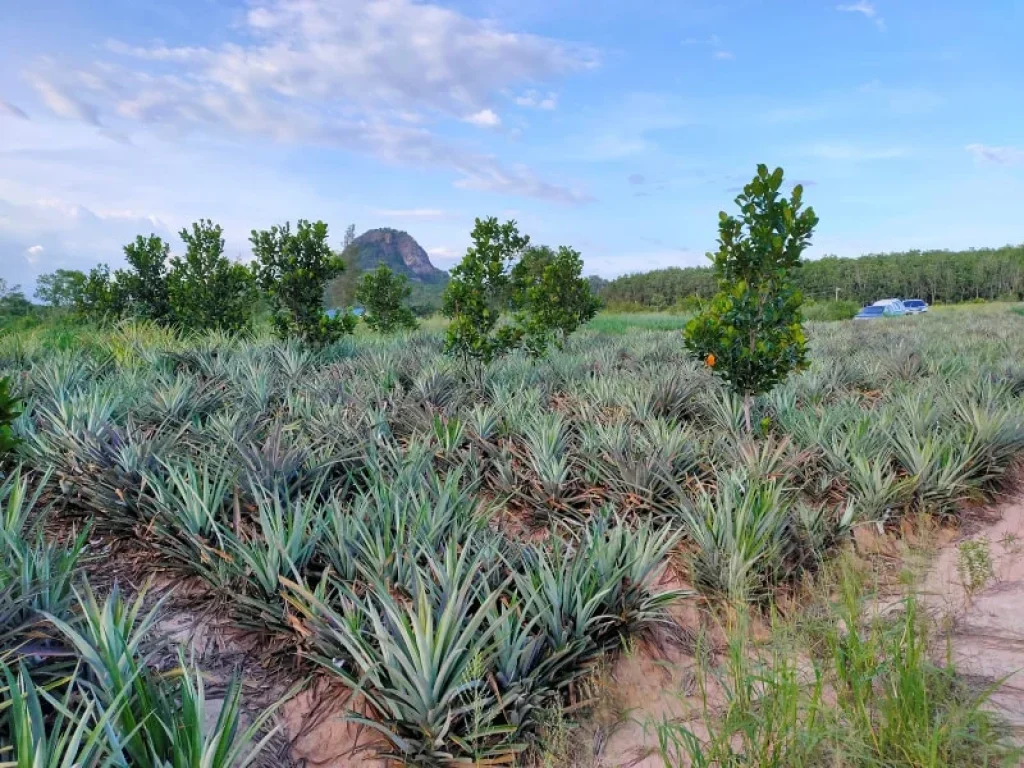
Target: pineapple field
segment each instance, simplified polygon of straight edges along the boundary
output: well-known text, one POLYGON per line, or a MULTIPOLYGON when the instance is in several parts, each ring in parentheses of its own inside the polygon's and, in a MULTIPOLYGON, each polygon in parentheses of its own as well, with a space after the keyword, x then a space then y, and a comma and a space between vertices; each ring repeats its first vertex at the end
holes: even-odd
POLYGON ((691 722, 652 721, 647 765, 914 766, 1015 764, 1016 751, 985 697, 999 685, 970 687, 929 639, 923 610, 911 596, 896 617, 875 615, 864 596, 878 580, 851 564, 858 529, 893 538, 922 518, 947 529, 1012 488, 1024 438, 1024 319, 1005 310, 932 313, 893 322, 808 324, 808 366, 753 401, 751 414, 707 364, 689 354, 677 330, 586 327, 539 361, 519 350, 473 370, 443 353, 443 332, 424 330, 384 339, 359 334, 317 348, 259 333, 190 335, 143 321, 103 330, 32 330, 0 336, 0 371, 18 395, 0 489, 0 765, 22 768, 302 766, 296 747, 304 721, 346 719, 363 734, 347 757, 305 765, 628 765, 595 746, 586 757, 568 740, 587 730, 616 660, 680 643, 708 662, 691 686, 704 693, 691 722), (774 639, 786 622, 819 641, 790 657, 774 639), (725 627, 717 648, 700 626, 725 627))

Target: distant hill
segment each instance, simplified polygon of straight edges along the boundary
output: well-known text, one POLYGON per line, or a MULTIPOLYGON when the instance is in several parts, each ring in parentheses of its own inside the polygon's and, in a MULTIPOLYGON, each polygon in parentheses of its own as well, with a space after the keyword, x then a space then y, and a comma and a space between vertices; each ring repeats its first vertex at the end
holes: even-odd
POLYGON ((447 273, 434 267, 425 251, 412 236, 403 231, 387 228, 379 228, 370 230, 357 237, 345 251, 343 257, 357 265, 360 272, 373 270, 382 262, 397 273, 405 274, 411 281, 427 284, 444 284, 448 278, 447 273))
POLYGON ((448 273, 434 267, 425 251, 412 236, 403 231, 387 228, 370 229, 358 237, 343 251, 342 257, 346 264, 346 271, 328 286, 327 306, 340 307, 354 305, 355 287, 361 275, 376 268, 382 262, 394 272, 408 276, 412 290, 410 303, 420 314, 428 314, 440 308, 442 291, 448 280, 448 273))

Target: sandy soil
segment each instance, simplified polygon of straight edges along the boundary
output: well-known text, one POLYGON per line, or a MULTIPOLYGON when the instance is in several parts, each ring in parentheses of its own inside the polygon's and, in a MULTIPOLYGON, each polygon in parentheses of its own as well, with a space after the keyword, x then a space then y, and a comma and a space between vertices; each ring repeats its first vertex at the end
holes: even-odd
POLYGON ((973 531, 939 550, 922 586, 923 597, 935 616, 939 627, 948 631, 952 655, 958 669, 984 685, 1002 683, 992 697, 992 703, 1012 725, 1019 737, 1024 737, 1024 498, 988 510, 983 520, 971 520, 973 531), (993 576, 984 587, 971 593, 964 586, 959 567, 961 545, 967 540, 986 541, 993 565, 993 576))
MULTIPOLYGON (((935 619, 937 630, 948 636, 956 666, 983 687, 1003 682, 991 701, 1024 739, 1024 671, 1024 635, 1024 498, 971 515, 960 536, 945 532, 930 542, 937 547, 930 559, 924 560, 911 532, 904 537, 858 536, 857 548, 862 554, 890 559, 923 574, 919 586, 923 601, 935 619), (963 585, 959 567, 961 545, 967 540, 987 541, 993 567, 992 579, 971 594, 963 585)), ((585 753, 572 763, 579 768, 664 768, 656 754, 657 740, 653 725, 664 720, 686 721, 699 734, 695 721, 701 702, 694 671, 697 663, 688 640, 702 623, 710 646, 720 648, 724 638, 721 628, 708 623, 690 599, 673 608, 673 619, 680 631, 669 633, 675 641, 643 645, 621 656, 602 676, 598 707, 581 723, 573 727, 575 741, 585 744, 585 753)), ((372 730, 345 723, 344 713, 358 706, 343 687, 326 682, 300 694, 284 706, 277 716, 283 742, 282 761, 306 768, 384 768, 384 763, 372 757, 373 747, 382 743, 372 730)), ((162 626, 174 640, 201 650, 199 655, 243 656, 232 638, 179 615, 162 626)), ((707 692, 713 706, 721 693, 712 689, 707 692)))

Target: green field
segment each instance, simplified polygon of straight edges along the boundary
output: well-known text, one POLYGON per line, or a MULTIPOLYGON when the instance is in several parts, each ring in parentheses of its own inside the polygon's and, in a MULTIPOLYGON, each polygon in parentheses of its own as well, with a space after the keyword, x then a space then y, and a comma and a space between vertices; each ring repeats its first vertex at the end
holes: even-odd
MULTIPOLYGON (((873 580, 850 564, 852 531, 860 525, 893 530, 911 516, 955 521, 966 504, 982 503, 1003 489, 1024 447, 1024 320, 1005 306, 949 311, 879 323, 817 323, 809 326, 811 366, 756 402, 753 433, 745 430, 741 403, 681 345, 682 315, 601 315, 542 361, 515 353, 472 375, 442 353, 442 335, 433 327, 390 340, 360 334, 318 351, 263 334, 186 336, 151 324, 125 324, 109 329, 49 325, 0 336, 0 376, 9 376, 27 404, 13 428, 22 441, 0 492, 0 522, 7 553, 0 576, 0 656, 9 689, 0 726, 50 729, 49 753, 58 734, 93 736, 96 755, 124 751, 130 765, 154 766, 214 737, 204 725, 201 668, 222 686, 239 674, 249 692, 325 679, 363 692, 383 752, 408 765, 492 764, 567 765, 577 760, 555 744, 551 722, 588 721, 587 692, 613 661, 664 626, 681 600, 728 621, 733 645, 706 673, 735 694, 729 709, 710 704, 694 716, 704 725, 659 724, 664 764, 916 766, 1000 764, 1011 753, 996 719, 965 694, 956 671, 934 664, 923 623, 912 613, 879 627, 866 609, 873 580), (259 639, 245 662, 178 652, 160 632, 181 613, 215 615, 237 634, 259 639), (779 624, 761 656, 737 615, 761 622, 807 586, 815 623, 779 624), (150 577, 189 588, 150 618, 130 614, 138 585, 150 577), (837 702, 826 707, 783 649, 805 655, 837 702), (863 643, 851 642, 850 623, 866 628, 863 643), (787 712, 764 709, 767 694, 787 712)), ((250 714, 271 702, 245 693, 250 714)), ((235 725, 229 714, 212 732, 227 735, 235 725)))

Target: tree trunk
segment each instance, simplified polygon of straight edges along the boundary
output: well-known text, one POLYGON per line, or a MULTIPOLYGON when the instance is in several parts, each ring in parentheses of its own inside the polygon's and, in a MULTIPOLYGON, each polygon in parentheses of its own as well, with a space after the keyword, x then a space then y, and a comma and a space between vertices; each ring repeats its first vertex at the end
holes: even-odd
POLYGON ((746 430, 748 435, 752 434, 751 409, 752 411, 752 397, 749 393, 745 393, 744 396, 743 407, 746 430))

